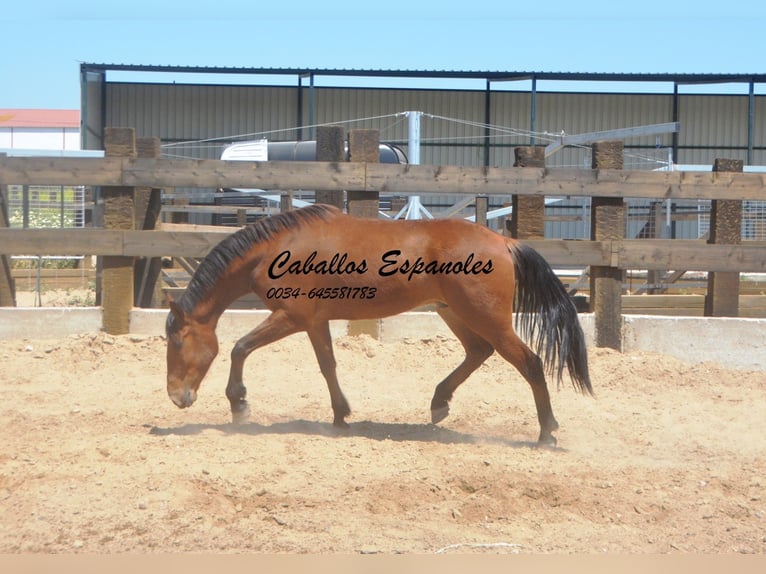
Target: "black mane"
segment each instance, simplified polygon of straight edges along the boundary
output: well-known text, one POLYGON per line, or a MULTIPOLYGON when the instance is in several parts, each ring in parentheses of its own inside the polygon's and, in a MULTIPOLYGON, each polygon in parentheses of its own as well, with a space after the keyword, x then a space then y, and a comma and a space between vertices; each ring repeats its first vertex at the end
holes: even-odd
MULTIPOLYGON (((318 219, 325 220, 342 212, 330 205, 317 204, 264 218, 231 234, 214 247, 202 261, 192 277, 186 289, 176 302, 187 313, 192 311, 205 297, 209 290, 220 278, 234 260, 245 255, 254 244, 270 240, 281 231, 297 227, 318 219)), ((167 334, 173 333, 173 314, 170 312, 166 325, 167 334)))

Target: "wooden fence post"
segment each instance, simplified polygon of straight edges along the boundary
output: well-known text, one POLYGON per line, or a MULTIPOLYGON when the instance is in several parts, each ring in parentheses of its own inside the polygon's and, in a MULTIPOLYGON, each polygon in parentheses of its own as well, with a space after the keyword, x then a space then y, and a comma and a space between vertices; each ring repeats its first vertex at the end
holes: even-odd
MULTIPOLYGON (((189 211, 172 211, 170 215, 170 222, 174 224, 189 224, 189 211)), ((175 197, 175 193, 172 193, 170 201, 170 205, 175 206, 188 206, 190 202, 188 197, 175 197)))
MULTIPOLYGON (((622 351, 622 270, 616 267, 592 266, 590 276, 590 310, 595 313, 595 342, 597 347, 606 347, 622 351)), ((625 237, 625 204, 622 198, 593 197, 591 203, 591 241, 613 241, 618 242, 625 237)), ((592 144, 592 169, 614 169, 618 170, 623 168, 623 141, 609 141, 592 144)))
POLYGON ((488 226, 488 220, 487 216, 488 212, 488 205, 489 203, 488 196, 484 195, 480 195, 475 197, 475 223, 484 226, 488 226))
MULTIPOLYGON (((658 239, 663 237, 663 232, 664 224, 662 214, 662 207, 663 203, 660 201, 652 201, 650 205, 647 224, 644 234, 638 237, 643 238, 658 239)), ((658 286, 664 274, 658 270, 647 270, 647 282, 649 286, 647 290, 647 294, 658 294, 662 293, 664 289, 658 286)))
MULTIPOLYGON (((512 215, 507 227, 511 237, 522 240, 544 239, 545 231, 545 198, 541 196, 521 195, 512 195, 512 215)), ((514 167, 545 168, 545 147, 521 146, 514 149, 515 157, 514 167)))
MULTIPOLYGON (((353 162, 379 163, 380 156, 379 145, 379 131, 370 129, 349 130, 349 160, 353 162)), ((347 190, 348 213, 360 217, 368 217, 377 219, 379 215, 379 196, 378 192, 358 190, 347 190)))
MULTIPOLYGON (((345 162, 346 158, 345 147, 345 129, 341 126, 318 126, 316 133, 316 160, 326 162, 345 162)), ((334 205, 340 209, 344 209, 344 195, 343 191, 317 191, 315 202, 320 203, 334 205)))
MULTIPOLYGON (((157 307, 161 306, 162 295, 160 278, 161 274, 162 262, 160 257, 149 258, 141 257, 136 260, 135 264, 134 291, 135 295, 134 305, 145 308, 157 307)), ((135 229, 144 230, 155 230, 160 220, 161 212, 161 189, 157 188, 142 187, 135 189, 135 229)), ((137 138, 136 143, 137 158, 161 158, 160 142, 159 138, 137 138)))
MULTIPOLYGON (((379 149, 379 130, 358 129, 349 131, 349 160, 355 162, 379 163, 380 154, 379 149)), ((370 192, 359 190, 347 190, 348 213, 355 216, 375 219, 379 218, 379 194, 375 192, 370 192)), ((380 339, 380 321, 376 319, 350 321, 348 325, 348 335, 355 335, 366 334, 376 339, 380 339)))
POLYGON ((283 192, 280 196, 280 212, 284 213, 293 209, 292 201, 292 192, 283 192))
MULTIPOLYGON (((739 313, 740 274, 736 272, 708 272, 708 287, 705 299, 705 316, 730 317, 737 317, 739 313)), ((742 201, 738 200, 717 199, 711 201, 710 227, 708 243, 713 244, 740 244, 742 231, 742 201)), ((743 172, 743 161, 730 159, 716 159, 713 168, 714 172, 743 172)))
MULTIPOLYGON (((10 255, 2 254, 0 257, 0 307, 5 306, 16 306, 15 290, 15 286, 11 271, 11 264, 10 255)), ((8 190, 6 185, 0 185, 0 228, 5 227, 10 227, 10 222, 8 190)), ((7 154, 1 153, 0 155, 4 156, 7 154)))
MULTIPOLYGON (((130 314, 134 301, 134 280, 133 257, 117 256, 103 256, 102 286, 103 330, 110 334, 125 334, 129 332, 130 314)), ((124 186, 106 186, 101 189, 104 205, 104 229, 117 230, 133 230, 135 218, 134 197, 134 188, 124 186)), ((105 157, 136 157, 135 129, 131 128, 105 128, 104 141, 105 157)))

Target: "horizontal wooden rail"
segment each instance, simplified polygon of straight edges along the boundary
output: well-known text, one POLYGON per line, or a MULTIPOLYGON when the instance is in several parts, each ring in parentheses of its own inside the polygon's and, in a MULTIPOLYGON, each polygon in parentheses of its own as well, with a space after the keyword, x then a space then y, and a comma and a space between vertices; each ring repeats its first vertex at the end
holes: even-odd
POLYGON ((619 243, 617 258, 621 269, 639 269, 708 271, 766 272, 766 245, 761 242, 746 242, 742 244, 709 244, 702 240, 624 240, 619 243))
POLYGON ((212 214, 216 215, 225 214, 229 215, 241 213, 245 213, 249 215, 273 215, 281 212, 278 208, 229 205, 162 205, 162 212, 173 213, 195 213, 212 214))
MULTIPOLYGON (((704 271, 766 272, 766 244, 759 242, 747 242, 738 245, 708 244, 701 240, 640 240, 611 241, 557 240, 536 240, 524 241, 541 253, 552 265, 569 266, 605 265, 626 269, 677 269, 704 271)), ((232 232, 237 228, 222 228, 221 232, 198 231, 132 231, 89 229, 40 230, 0 229, 0 254, 17 255, 107 255, 157 257, 163 256, 204 257, 222 238, 222 233, 232 232)))
POLYGON ((506 168, 363 163, 359 162, 248 162, 212 160, 182 160, 160 159, 0 157, 0 184, 33 185, 81 185, 167 188, 174 187, 209 188, 247 188, 277 190, 348 190, 371 191, 387 194, 429 193, 477 195, 510 195, 585 196, 671 199, 711 199, 766 200, 766 173, 692 172, 669 172, 530 168, 510 167, 506 168))
MULTIPOLYGON (((0 253, 18 255, 82 255, 159 257, 164 256, 193 257, 204 257, 222 238, 222 233, 206 232, 143 231, 93 229, 61 230, 36 229, 34 230, 0 229, 0 253)), ((224 228, 231 231, 236 228, 224 228)))

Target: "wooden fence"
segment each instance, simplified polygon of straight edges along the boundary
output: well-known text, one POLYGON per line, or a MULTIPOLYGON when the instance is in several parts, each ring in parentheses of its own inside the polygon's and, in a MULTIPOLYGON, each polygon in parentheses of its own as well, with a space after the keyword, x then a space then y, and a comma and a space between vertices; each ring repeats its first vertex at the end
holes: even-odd
POLYGON ((766 200, 766 173, 742 173, 741 163, 725 161, 709 172, 663 172, 621 170, 621 146, 609 141, 594 145, 594 170, 549 170, 535 162, 535 148, 520 148, 514 168, 384 164, 376 163, 368 151, 378 143, 374 134, 362 133, 349 138, 352 161, 282 162, 230 162, 214 160, 160 159, 157 139, 135 141, 132 128, 107 129, 107 149, 105 158, 0 157, 0 185, 101 185, 105 213, 104 228, 65 230, 24 230, 0 228, 0 255, 98 255, 104 258, 106 275, 103 286, 104 328, 111 333, 125 332, 134 293, 118 293, 126 285, 134 285, 136 269, 133 258, 143 258, 142 278, 149 276, 153 258, 164 256, 203 257, 221 238, 220 233, 151 230, 159 215, 159 190, 180 187, 205 188, 252 188, 282 191, 315 190, 330 203, 346 196, 349 212, 371 215, 370 206, 377 205, 378 194, 454 194, 478 196, 479 210, 486 210, 487 195, 514 195, 513 234, 531 244, 553 265, 592 267, 591 308, 596 314, 597 345, 620 348, 620 296, 622 271, 630 269, 710 271, 707 315, 736 315, 738 294, 735 278, 742 272, 766 272, 766 247, 763 243, 739 242, 742 200, 766 200), (713 199, 710 240, 624 239, 624 198, 675 199, 713 199), (592 240, 543 240, 539 228, 545 196, 592 196, 592 240))

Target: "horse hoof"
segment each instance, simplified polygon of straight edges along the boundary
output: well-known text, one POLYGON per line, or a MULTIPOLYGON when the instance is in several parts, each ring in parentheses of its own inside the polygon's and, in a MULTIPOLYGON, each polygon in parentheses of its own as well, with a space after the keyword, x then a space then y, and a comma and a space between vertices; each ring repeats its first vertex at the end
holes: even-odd
POLYGON ((335 419, 333 422, 333 427, 338 430, 341 431, 346 431, 350 429, 350 426, 345 420, 341 419, 335 419))
POLYGON ((238 425, 246 424, 249 420, 251 412, 249 405, 245 404, 241 407, 236 410, 237 411, 232 411, 232 420, 233 424, 238 425))
POLYGON ((557 444, 557 439, 553 435, 549 434, 546 436, 540 435, 537 443, 537 447, 546 448, 555 448, 557 444))
POLYGON ((447 404, 446 406, 431 410, 431 420, 432 424, 437 424, 446 418, 449 414, 449 407, 447 404))

